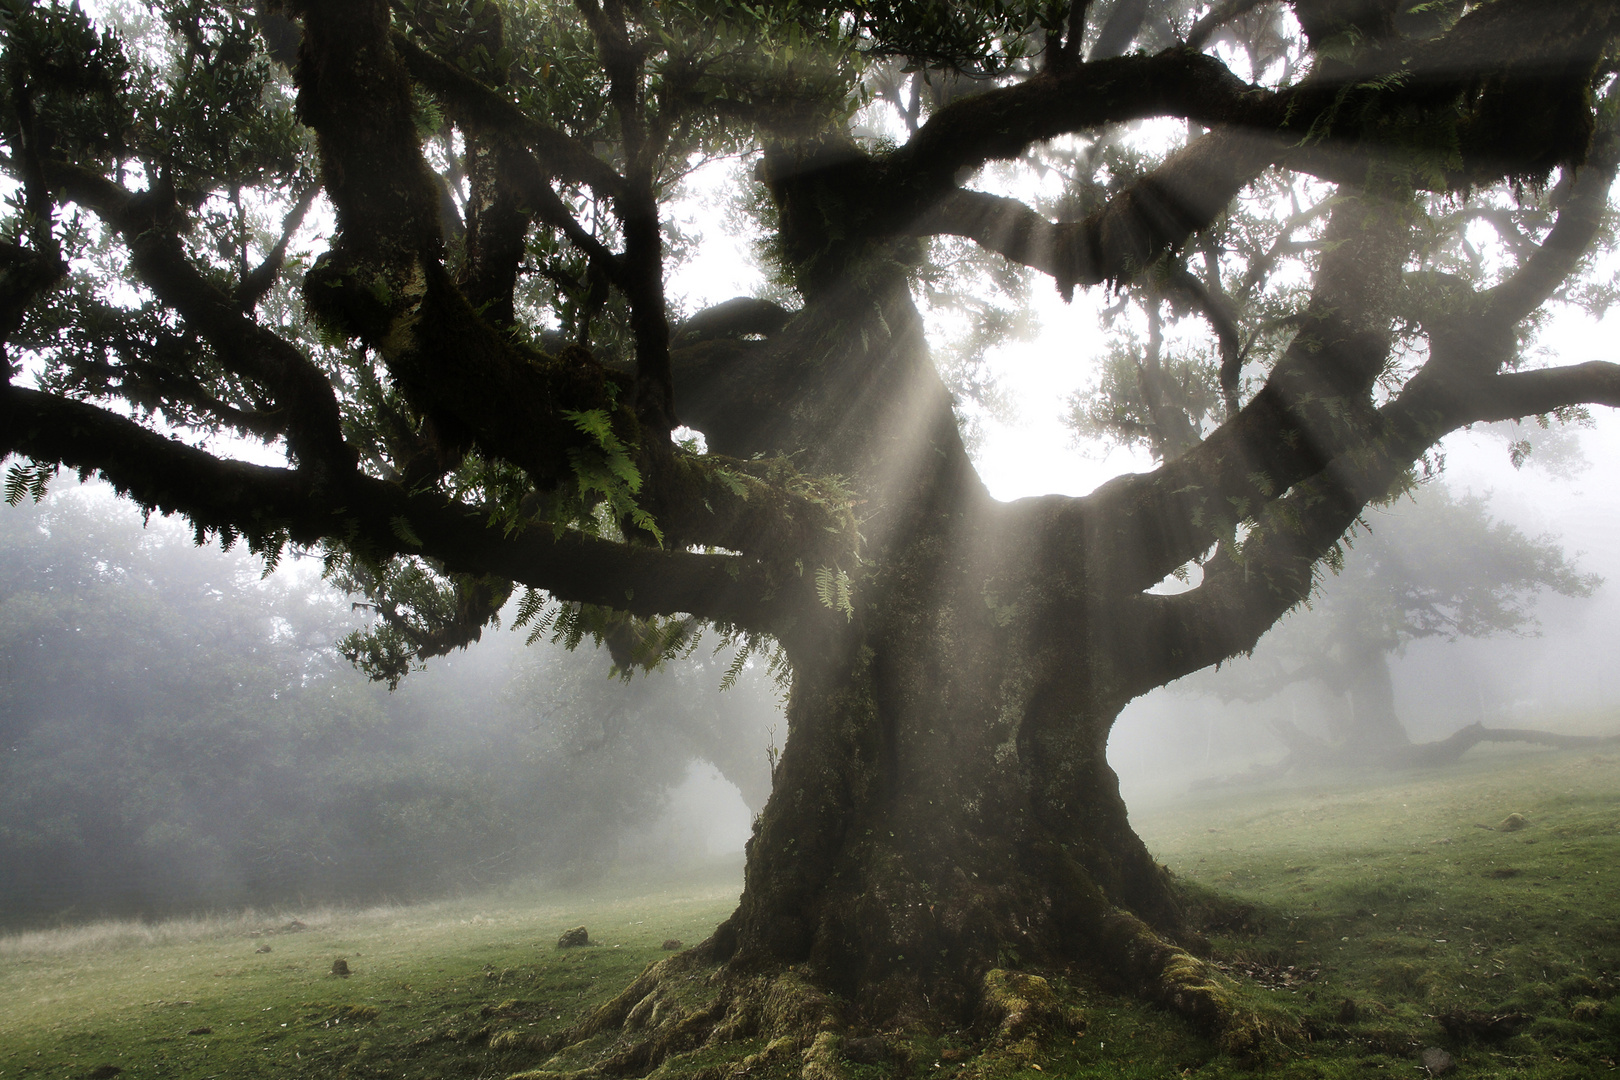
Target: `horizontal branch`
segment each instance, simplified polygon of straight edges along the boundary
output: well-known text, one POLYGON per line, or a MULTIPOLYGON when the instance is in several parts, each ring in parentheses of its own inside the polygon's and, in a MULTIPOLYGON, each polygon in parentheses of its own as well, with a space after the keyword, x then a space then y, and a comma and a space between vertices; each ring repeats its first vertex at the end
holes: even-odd
POLYGON ((1016 199, 968 190, 953 191, 914 221, 908 231, 920 235, 946 234, 963 236, 1011 260, 1049 274, 1066 297, 1077 287, 1130 279, 1171 248, 1213 223, 1228 206, 1282 151, 1279 143, 1231 129, 1220 129, 1198 139, 1081 221, 1053 223, 1016 199))
POLYGON ((876 214, 897 232, 960 234, 1055 277, 1061 289, 1124 278, 1208 222, 1271 162, 1338 182, 1365 183, 1371 161, 1382 158, 1401 171, 1449 190, 1511 177, 1544 176, 1552 167, 1583 162, 1593 119, 1586 94, 1592 65, 1616 30, 1614 15, 1567 3, 1550 20, 1540 0, 1502 0, 1476 8, 1439 39, 1370 54, 1372 68, 1326 65, 1297 85, 1274 91, 1246 85, 1217 60, 1186 48, 1067 66, 954 103, 936 113, 909 142, 878 161, 866 181, 876 214), (1199 139, 1084 222, 1051 223, 1015 201, 954 189, 957 178, 992 160, 1015 158, 1033 144, 1102 125, 1158 116, 1190 119, 1223 132, 1199 139), (1503 85, 1478 94, 1476 71, 1507 72, 1503 85), (1435 161, 1451 160, 1445 168, 1413 167, 1428 140, 1435 161))
POLYGON ((316 479, 303 470, 268 467, 221 458, 147 430, 135 422, 92 405, 17 386, 0 389, 0 455, 11 454, 100 474, 122 494, 147 508, 184 515, 201 529, 240 533, 256 541, 272 542, 278 533, 301 545, 330 539, 373 559, 415 554, 432 557, 452 573, 495 576, 547 591, 560 599, 604 606, 643 616, 685 613, 768 630, 769 610, 754 562, 737 556, 686 553, 613 542, 573 531, 558 534, 545 521, 510 531, 489 521, 487 510, 459 505, 433 492, 408 493, 398 485, 357 474, 339 481, 316 479))
MULTIPOLYGON (((933 114, 912 139, 883 159, 882 170, 887 184, 910 193, 919 211, 956 186, 956 177, 992 161, 1018 158, 1030 145, 1106 124, 1173 115, 1214 126, 1274 129, 1283 123, 1275 93, 1248 85, 1216 59, 1176 47, 1151 56, 1124 56, 1042 73, 1023 82, 959 100, 933 114)), ((893 193, 879 190, 878 198, 893 193)))

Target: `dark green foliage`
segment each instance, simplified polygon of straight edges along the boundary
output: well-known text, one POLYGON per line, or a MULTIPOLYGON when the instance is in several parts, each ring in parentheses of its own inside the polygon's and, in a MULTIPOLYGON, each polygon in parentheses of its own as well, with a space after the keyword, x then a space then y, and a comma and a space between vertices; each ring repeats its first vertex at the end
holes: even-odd
POLYGON ((126 150, 131 114, 129 101, 131 66, 120 39, 111 31, 95 27, 80 7, 36 4, 30 0, 7 0, 0 8, 0 34, 6 39, 0 69, 0 136, 13 144, 27 142, 52 147, 66 154, 105 162, 114 160, 126 150))

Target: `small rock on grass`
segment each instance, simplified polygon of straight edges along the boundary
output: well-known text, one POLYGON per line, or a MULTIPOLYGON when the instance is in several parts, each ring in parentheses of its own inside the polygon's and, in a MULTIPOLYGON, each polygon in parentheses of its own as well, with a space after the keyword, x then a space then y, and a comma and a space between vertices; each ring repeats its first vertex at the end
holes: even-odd
POLYGON ((1423 1050, 1421 1056, 1422 1065, 1430 1077, 1436 1077, 1447 1074, 1455 1068, 1455 1062, 1449 1053, 1442 1049, 1430 1047, 1423 1050))
POLYGON ((587 928, 582 925, 567 930, 558 938, 557 948, 569 948, 586 946, 590 944, 587 928))
POLYGON ((666 951, 671 951, 678 950, 683 946, 680 939, 667 939, 662 943, 661 948, 666 951))
POLYGON ((267 944, 258 947, 255 951, 256 954, 266 954, 272 952, 272 947, 267 944))
POLYGON ((332 975, 342 978, 348 978, 352 973, 349 966, 344 958, 337 958, 333 963, 331 970, 332 975))
POLYGON ((112 1064, 102 1064, 91 1069, 86 1075, 92 1080, 107 1080, 122 1073, 122 1067, 112 1064))

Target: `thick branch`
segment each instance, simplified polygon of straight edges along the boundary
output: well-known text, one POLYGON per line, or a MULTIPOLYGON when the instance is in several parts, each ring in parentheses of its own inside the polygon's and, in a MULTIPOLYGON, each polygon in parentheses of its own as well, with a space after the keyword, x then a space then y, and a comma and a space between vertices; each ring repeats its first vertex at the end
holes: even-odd
POLYGON ((1076 529, 1067 542, 1107 567, 1104 577, 1111 589, 1134 594, 1205 551, 1239 521, 1254 514, 1292 486, 1321 472, 1376 419, 1369 391, 1388 359, 1400 270, 1410 241, 1402 205, 1373 198, 1346 197, 1336 205, 1325 236, 1329 245, 1300 328, 1263 388, 1241 411, 1192 451, 1150 474, 1121 477, 1071 505, 1069 528, 1076 529))
POLYGON ((1260 518, 1262 533, 1248 542, 1234 558, 1212 563, 1200 588, 1172 597, 1141 595, 1138 648, 1158 657, 1159 667, 1150 677, 1158 685, 1252 648, 1269 626, 1310 593, 1315 565, 1350 527, 1367 504, 1386 496, 1416 457, 1446 434, 1472 423, 1523 417, 1586 403, 1620 407, 1620 364, 1594 362, 1568 367, 1463 380, 1425 371, 1400 396, 1386 406, 1324 471, 1271 506, 1260 518))
MULTIPOLYGON (((1415 139, 1434 139, 1435 117, 1449 122, 1462 142, 1461 161, 1443 175, 1443 187, 1458 187, 1508 176, 1543 176, 1551 167, 1583 161, 1593 123, 1586 92, 1593 64, 1614 32, 1615 14, 1587 4, 1559 4, 1552 17, 1540 0, 1501 0, 1474 9, 1441 39, 1417 43, 1406 55, 1376 55, 1377 67, 1317 76, 1277 93, 1247 86, 1219 62, 1184 49, 1073 66, 954 103, 935 114, 910 141, 883 160, 868 180, 874 208, 892 229, 969 235, 995 250, 1053 273, 1061 285, 1085 279, 1069 266, 1096 261, 1064 252, 1086 229, 1045 223, 1020 206, 954 194, 955 178, 992 160, 1014 158, 1033 143, 1113 122, 1169 115, 1245 132, 1258 143, 1247 148, 1242 169, 1187 170, 1169 186, 1171 214, 1150 205, 1144 217, 1172 225, 1162 242, 1175 243, 1195 224, 1210 213, 1179 210, 1216 197, 1199 189, 1205 184, 1235 195, 1271 159, 1336 181, 1365 182, 1369 156, 1385 158, 1410 173, 1415 139), (1474 73, 1482 69, 1507 73, 1481 93, 1474 73)), ((1457 155, 1451 140, 1430 148, 1437 158, 1457 155)), ((1102 278, 1123 276, 1105 267, 1102 278)))
POLYGON ((1017 158, 1031 144, 1110 123, 1170 115, 1193 119, 1210 126, 1223 125, 1271 129, 1281 126, 1284 117, 1277 110, 1277 95, 1247 85, 1218 61, 1181 48, 1149 56, 1119 57, 1037 75, 1024 82, 960 100, 936 112, 913 138, 882 161, 873 199, 895 203, 888 212, 902 229, 955 187, 957 176, 993 160, 1017 158))
POLYGON ((1609 194, 1620 168, 1620 141, 1612 127, 1600 135, 1585 166, 1577 170, 1568 195, 1550 232, 1517 272, 1496 287, 1485 292, 1483 310, 1496 322, 1518 323, 1551 298, 1585 256, 1602 227, 1608 208, 1609 194))
POLYGON ((571 531, 558 536, 545 521, 510 533, 488 521, 487 510, 458 505, 434 493, 408 493, 398 485, 357 475, 344 485, 316 483, 305 471, 252 465, 218 458, 155 433, 97 407, 16 386, 0 389, 0 452, 100 473, 123 494, 150 508, 184 515, 203 528, 235 531, 263 540, 279 531, 298 544, 332 539, 370 557, 430 554, 454 574, 493 575, 547 591, 561 599, 605 606, 644 616, 685 613, 730 621, 754 629, 768 630, 768 605, 756 598, 764 591, 750 561, 734 556, 692 554, 610 542, 571 531))

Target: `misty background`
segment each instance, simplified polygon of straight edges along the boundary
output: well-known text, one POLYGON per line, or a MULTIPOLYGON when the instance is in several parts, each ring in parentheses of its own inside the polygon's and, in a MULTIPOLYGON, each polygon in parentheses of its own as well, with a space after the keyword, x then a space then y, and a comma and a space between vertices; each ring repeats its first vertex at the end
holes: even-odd
POLYGON ((629 682, 611 676, 608 656, 587 645, 574 652, 506 630, 412 675, 393 693, 356 672, 332 646, 366 616, 320 579, 318 559, 290 562, 269 576, 247 552, 194 547, 187 532, 159 519, 143 530, 140 514, 102 488, 61 483, 49 500, 0 511, 0 908, 11 917, 169 911, 197 906, 419 898, 475 889, 529 875, 564 885, 596 878, 616 863, 665 864, 713 859, 739 851, 770 784, 767 753, 778 718, 777 687, 760 663, 745 668, 725 695, 718 692, 731 652, 700 641, 689 661, 629 682))
MULTIPOLYGON (((726 860, 735 865, 769 789, 772 759, 786 738, 782 691, 759 656, 746 662, 730 690, 719 689, 736 655, 711 634, 665 671, 619 680, 604 649, 568 649, 508 627, 409 676, 395 692, 364 679, 333 646, 369 616, 321 580, 319 559, 290 557, 272 574, 246 553, 196 547, 176 524, 142 517, 102 488, 61 477, 46 502, 0 509, 0 917, 17 922, 253 904, 425 899, 525 879, 570 886, 620 871, 726 860)), ((1603 579, 1585 596, 1524 589, 1513 624, 1483 633, 1438 632, 1396 641, 1386 655, 1394 709, 1412 741, 1438 740, 1473 722, 1595 735, 1619 731, 1612 675, 1620 615, 1620 496, 1611 471, 1620 457, 1620 423, 1600 412, 1586 428, 1494 425, 1446 439, 1442 474, 1390 507, 1372 510, 1346 561, 1347 575, 1377 543, 1399 569, 1401 524, 1434 498, 1475 499, 1488 521, 1561 553, 1576 572, 1603 579), (1534 451, 1515 468, 1512 447, 1528 439, 1534 451)), ((1325 574, 1319 599, 1270 632, 1255 654, 1134 701, 1115 727, 1109 750, 1128 804, 1139 810, 1285 757, 1279 722, 1330 742, 1345 696, 1307 678, 1259 700, 1226 700, 1279 640, 1329 618, 1345 581, 1325 574)), ((996 392, 997 409, 966 402, 979 470, 996 498, 1085 493, 1118 473, 1152 468, 1147 455, 1078 446, 1063 416, 1069 395, 1086 387, 1104 343, 1097 296, 1064 304, 1050 288, 1020 299, 1028 331, 984 352, 971 374, 996 392)), ((737 162, 721 161, 692 177, 683 229, 687 254, 671 286, 671 306, 689 313, 731 297, 769 291, 745 226, 711 204, 737 162)), ((1565 363, 1607 358, 1613 327, 1569 311, 1544 326, 1540 343, 1565 363)), ((929 331, 944 365, 963 330, 935 306, 929 331)), ((1424 558, 1451 554, 1445 537, 1425 541, 1424 558)), ((1479 748, 1472 753, 1538 753, 1518 746, 1479 748)), ((1458 548, 1456 574, 1479 571, 1458 548)))

